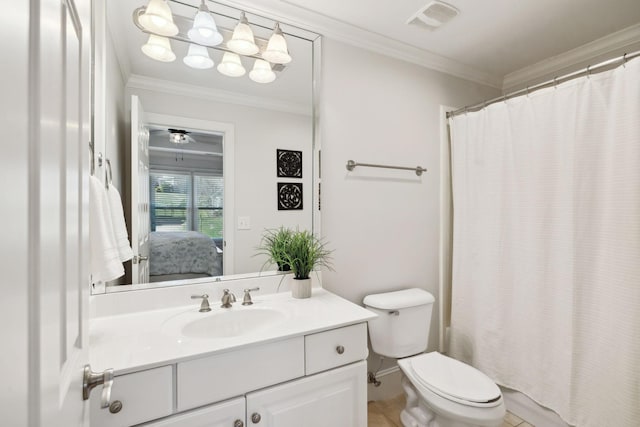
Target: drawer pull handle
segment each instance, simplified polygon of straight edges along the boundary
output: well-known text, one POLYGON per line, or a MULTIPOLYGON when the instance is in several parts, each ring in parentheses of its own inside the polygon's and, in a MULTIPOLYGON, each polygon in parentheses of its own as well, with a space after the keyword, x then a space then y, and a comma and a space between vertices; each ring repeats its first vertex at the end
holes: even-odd
POLYGON ((336 352, 341 355, 342 354, 344 353, 345 349, 343 346, 340 345, 336 347, 336 352))
POLYGON ((234 422, 234 423, 233 427, 243 427, 244 425, 243 421, 239 419, 236 419, 234 422))
POLYGON ((258 413, 253 413, 251 417, 252 422, 255 424, 259 423, 261 420, 261 415, 258 413))
POLYGON ((115 401, 110 404, 109 408, 109 412, 113 414, 116 414, 120 412, 123 406, 122 402, 118 400, 115 401))

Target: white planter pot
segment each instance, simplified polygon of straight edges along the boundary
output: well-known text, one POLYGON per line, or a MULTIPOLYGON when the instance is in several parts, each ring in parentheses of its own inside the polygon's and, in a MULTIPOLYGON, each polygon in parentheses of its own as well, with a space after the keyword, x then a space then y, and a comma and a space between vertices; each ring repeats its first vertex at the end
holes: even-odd
POLYGON ((292 297, 300 299, 307 298, 311 297, 312 289, 312 284, 310 278, 306 279, 296 279, 294 278, 291 282, 291 289, 292 297))

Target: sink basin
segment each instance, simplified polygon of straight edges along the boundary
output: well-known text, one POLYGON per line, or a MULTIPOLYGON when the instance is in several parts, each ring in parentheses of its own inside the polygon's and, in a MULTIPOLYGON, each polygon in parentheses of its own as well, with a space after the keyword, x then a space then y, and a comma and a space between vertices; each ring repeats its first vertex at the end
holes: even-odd
POLYGON ((234 337, 257 332, 275 326, 286 319, 286 315, 282 312, 271 308, 244 308, 216 310, 210 313, 189 313, 181 319, 174 318, 170 330, 185 337, 206 339, 234 337))

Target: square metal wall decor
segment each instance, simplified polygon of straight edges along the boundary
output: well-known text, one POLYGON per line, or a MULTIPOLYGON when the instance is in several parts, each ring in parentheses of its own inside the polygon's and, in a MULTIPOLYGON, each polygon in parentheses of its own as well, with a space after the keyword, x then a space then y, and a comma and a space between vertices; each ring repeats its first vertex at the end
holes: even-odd
POLYGON ((302 183, 277 183, 278 189, 278 198, 277 202, 278 206, 278 210, 303 210, 303 200, 302 183))
POLYGON ((277 149, 277 177, 296 178, 302 178, 302 151, 298 151, 277 149))

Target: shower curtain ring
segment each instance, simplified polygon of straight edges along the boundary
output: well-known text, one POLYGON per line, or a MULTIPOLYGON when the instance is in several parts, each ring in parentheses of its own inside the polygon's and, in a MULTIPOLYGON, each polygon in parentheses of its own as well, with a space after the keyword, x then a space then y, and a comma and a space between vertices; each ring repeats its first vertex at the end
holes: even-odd
POLYGON ((529 86, 526 86, 526 96, 529 97, 530 91, 530 90, 529 86))
POLYGON ((586 68, 587 78, 591 79, 590 78, 590 76, 591 72, 590 69, 591 65, 588 65, 586 68))
POLYGON ((557 81, 558 77, 557 76, 553 78, 554 88, 555 89, 557 89, 558 82, 557 81))
POLYGON ((626 68, 627 58, 627 53, 624 53, 622 57, 623 63, 623 67, 626 68))

